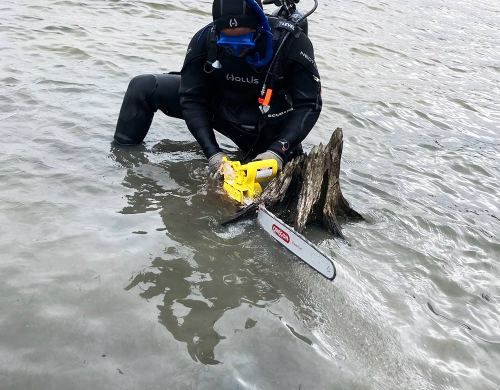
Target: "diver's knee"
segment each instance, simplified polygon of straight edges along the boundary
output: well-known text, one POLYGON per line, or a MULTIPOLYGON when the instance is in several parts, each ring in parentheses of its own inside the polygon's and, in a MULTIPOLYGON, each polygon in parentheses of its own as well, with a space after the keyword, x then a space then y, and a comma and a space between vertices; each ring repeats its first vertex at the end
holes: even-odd
POLYGON ((133 77, 130 81, 128 86, 127 93, 128 94, 144 98, 152 93, 156 87, 156 76, 149 74, 144 75, 140 75, 133 77))

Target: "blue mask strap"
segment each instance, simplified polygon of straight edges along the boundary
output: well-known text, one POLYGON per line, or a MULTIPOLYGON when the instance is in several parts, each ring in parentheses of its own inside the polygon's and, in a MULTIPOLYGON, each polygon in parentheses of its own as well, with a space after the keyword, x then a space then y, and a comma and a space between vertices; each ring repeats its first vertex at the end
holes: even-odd
POLYGON ((257 68, 266 66, 273 58, 273 43, 272 41, 273 37, 269 23, 268 19, 263 10, 255 0, 245 0, 249 6, 259 17, 261 24, 261 33, 264 40, 265 46, 265 53, 263 58, 261 60, 259 52, 252 57, 248 55, 246 58, 247 63, 257 68))

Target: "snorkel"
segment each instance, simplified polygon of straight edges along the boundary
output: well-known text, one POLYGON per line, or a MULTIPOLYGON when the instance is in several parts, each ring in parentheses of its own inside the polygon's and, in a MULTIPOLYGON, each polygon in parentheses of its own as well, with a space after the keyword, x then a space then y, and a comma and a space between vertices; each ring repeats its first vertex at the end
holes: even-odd
POLYGON ((273 41, 272 43, 273 36, 270 25, 268 19, 263 10, 255 0, 245 0, 248 6, 257 14, 259 18, 261 23, 260 30, 261 36, 264 41, 265 46, 264 57, 260 59, 260 55, 257 51, 253 56, 246 56, 246 62, 251 65, 257 68, 264 67, 272 60, 273 56, 273 41))

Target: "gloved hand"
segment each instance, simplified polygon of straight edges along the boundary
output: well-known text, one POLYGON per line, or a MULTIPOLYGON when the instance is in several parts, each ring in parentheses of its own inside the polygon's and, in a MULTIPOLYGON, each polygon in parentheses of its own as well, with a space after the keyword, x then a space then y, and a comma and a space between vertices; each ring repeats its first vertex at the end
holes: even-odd
POLYGON ((254 158, 254 162, 256 160, 262 160, 273 159, 277 161, 278 168, 278 172, 282 170, 283 166, 283 160, 278 154, 273 151, 269 150, 266 151, 258 155, 254 158))
POLYGON ((208 161, 209 169, 209 177, 215 179, 221 178, 221 174, 220 169, 222 165, 224 156, 225 157, 227 157, 225 153, 221 152, 219 152, 214 155, 210 157, 208 161))

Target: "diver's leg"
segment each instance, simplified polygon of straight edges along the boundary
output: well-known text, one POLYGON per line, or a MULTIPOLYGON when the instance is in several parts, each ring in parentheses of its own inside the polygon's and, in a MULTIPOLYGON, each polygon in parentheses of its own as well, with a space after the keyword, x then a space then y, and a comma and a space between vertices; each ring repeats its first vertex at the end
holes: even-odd
POLYGON ((174 72, 166 74, 156 75, 157 87, 151 96, 150 100, 154 106, 162 111, 165 115, 179 119, 183 119, 180 103, 179 90, 181 78, 180 73, 174 72))
POLYGON ((177 118, 182 118, 178 91, 180 83, 180 75, 174 74, 164 74, 160 75, 142 75, 134 77, 130 82, 124 98, 118 119, 114 138, 118 143, 131 145, 141 143, 145 137, 151 125, 154 114, 158 109, 162 110, 165 114, 177 118))
POLYGON ((146 135, 150 127, 155 111, 147 102, 148 98, 154 90, 156 86, 156 79, 154 75, 141 75, 133 78, 129 84, 122 103, 114 137, 115 141, 121 144, 138 144, 142 142, 146 135))

